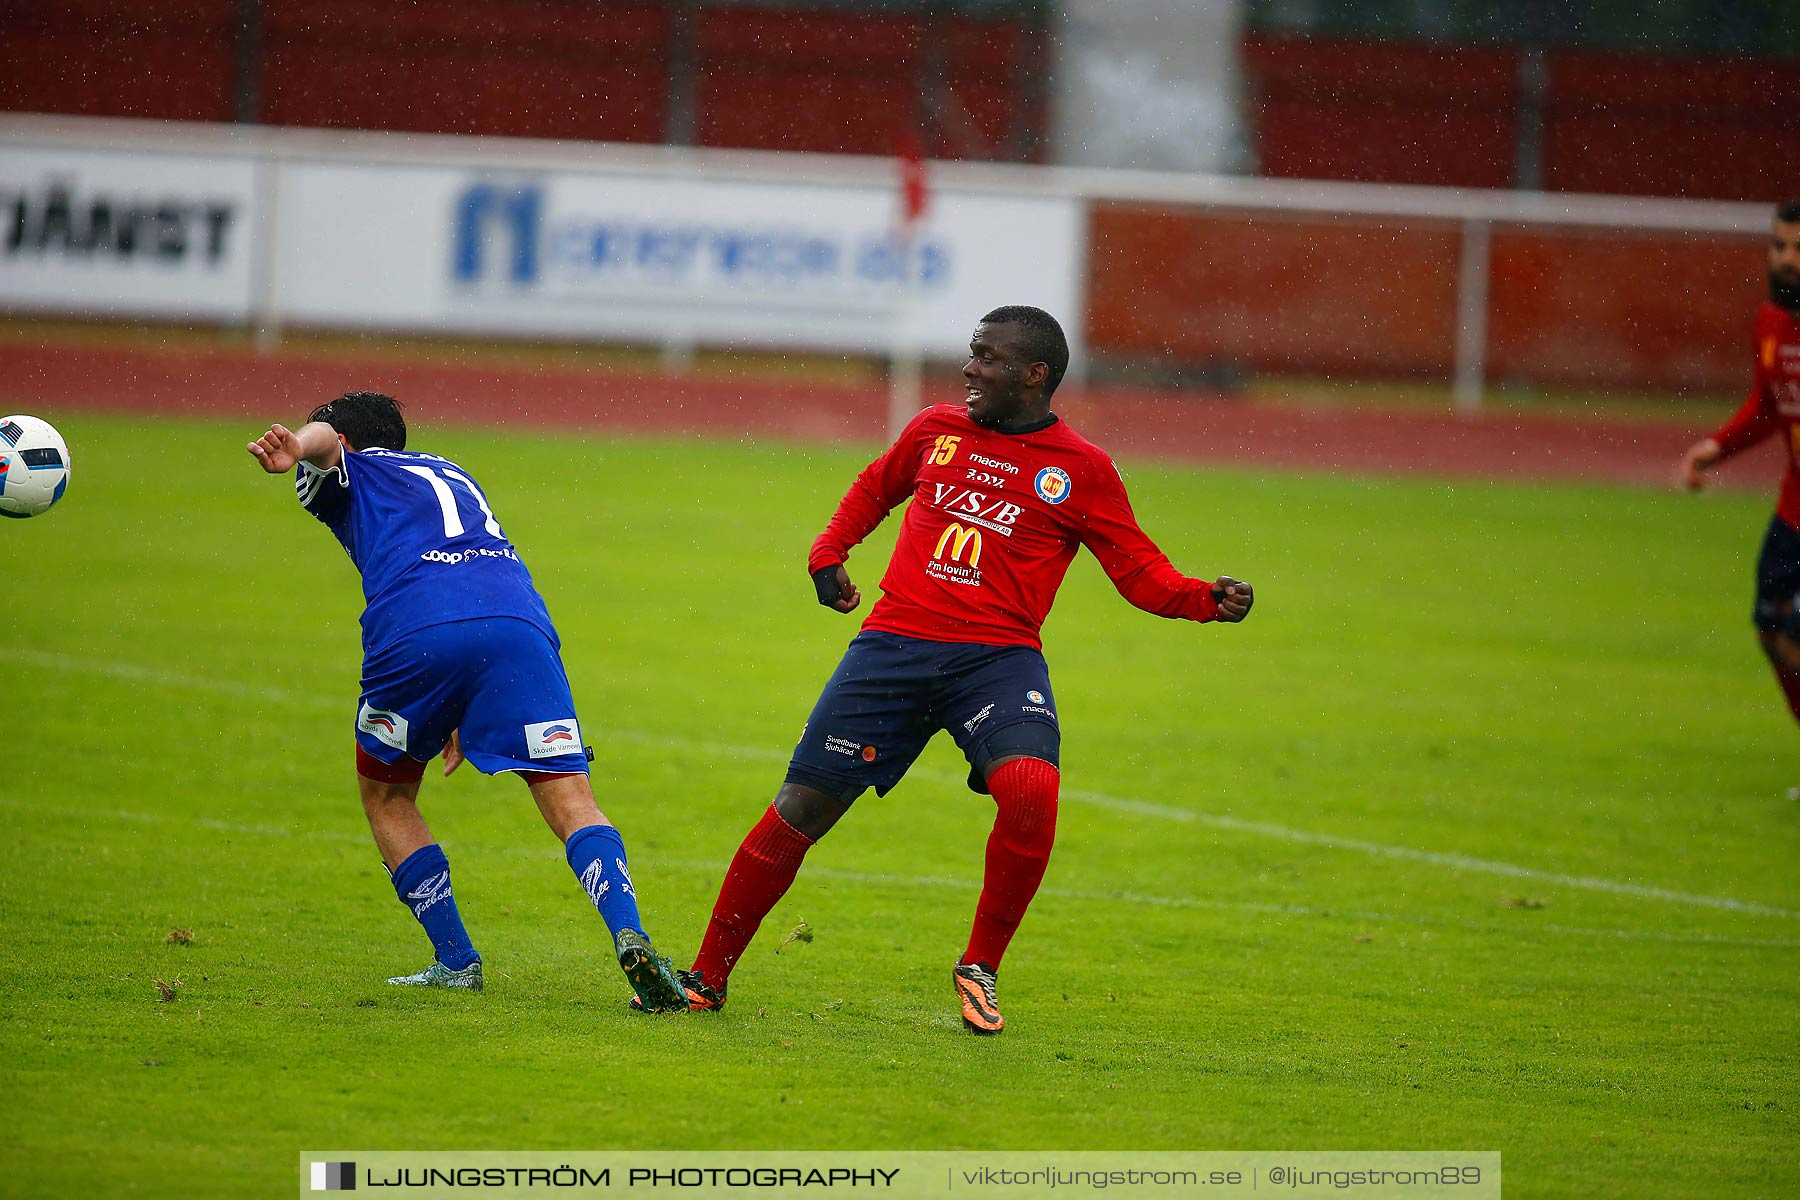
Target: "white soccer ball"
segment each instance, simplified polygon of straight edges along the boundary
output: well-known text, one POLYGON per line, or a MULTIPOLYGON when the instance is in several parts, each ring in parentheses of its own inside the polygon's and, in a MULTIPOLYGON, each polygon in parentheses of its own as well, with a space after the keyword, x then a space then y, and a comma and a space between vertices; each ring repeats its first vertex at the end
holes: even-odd
POLYGON ((40 515, 52 507, 64 494, 70 477, 70 455, 64 439, 49 423, 30 415, 0 416, 0 517, 22 518, 40 515))

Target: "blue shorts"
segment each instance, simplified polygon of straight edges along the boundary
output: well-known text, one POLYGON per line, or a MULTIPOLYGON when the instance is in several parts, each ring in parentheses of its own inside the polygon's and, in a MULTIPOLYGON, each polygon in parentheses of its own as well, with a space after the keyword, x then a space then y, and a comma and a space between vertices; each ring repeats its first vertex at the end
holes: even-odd
POLYGON ((938 729, 949 731, 971 765, 969 788, 984 794, 986 772, 994 760, 1020 752, 1058 763, 1061 738, 1047 668, 1042 653, 1028 647, 936 643, 878 631, 863 631, 853 640, 810 715, 789 765, 786 781, 811 787, 848 802, 871 786, 883 795, 900 780, 938 729))
POLYGON ((459 730, 463 755, 483 774, 511 771, 586 773, 587 759, 567 678, 554 639, 529 621, 511 617, 473 619, 429 626, 403 635, 366 658, 356 727, 358 745, 385 764, 397 763, 404 755, 423 762, 441 753, 451 733, 459 730))
POLYGON ((1767 632, 1780 632, 1800 641, 1800 532, 1777 516, 1771 520, 1758 560, 1755 602, 1752 621, 1758 629, 1767 632))

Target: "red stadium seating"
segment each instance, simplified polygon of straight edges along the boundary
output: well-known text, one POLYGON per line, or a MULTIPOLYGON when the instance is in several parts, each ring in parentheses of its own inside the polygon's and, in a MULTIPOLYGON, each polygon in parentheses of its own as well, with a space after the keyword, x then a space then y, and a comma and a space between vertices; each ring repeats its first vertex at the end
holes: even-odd
POLYGON ((1251 122, 1259 172, 1271 176, 1495 188, 1510 186, 1514 156, 1517 55, 1509 50, 1319 41, 1280 37, 1250 37, 1244 44, 1244 67, 1251 100, 1251 122))
POLYGON ((11 0, 0 7, 5 32, 0 37, 0 110, 200 121, 232 120, 236 11, 234 0, 163 0, 153 5, 122 0, 11 0))
POLYGON ((913 18, 763 9, 706 9, 699 12, 698 142, 712 146, 866 154, 891 154, 900 135, 915 128, 921 23, 913 18))
MULTIPOLYGON (((1243 48, 1258 171, 1268 176, 1499 188, 1514 186, 1520 124, 1530 120, 1518 81, 1520 55, 1512 50, 1251 36, 1243 48)), ((1548 84, 1542 110, 1542 185, 1545 190, 1775 201, 1792 191, 1800 162, 1800 74, 1779 63, 1556 51, 1546 54, 1548 84)))
POLYGON ((1619 194, 1755 199, 1774 203, 1795 191, 1800 171, 1800 74, 1790 65, 1573 53, 1556 54, 1550 62, 1550 97, 1545 120, 1545 186, 1551 190, 1619 194))
POLYGON ((537 0, 489 0, 481 5, 447 0, 422 0, 404 5, 370 5, 352 0, 268 0, 267 55, 263 79, 264 119, 273 124, 645 142, 661 141, 665 137, 667 10, 657 3, 589 5, 547 4, 537 0))

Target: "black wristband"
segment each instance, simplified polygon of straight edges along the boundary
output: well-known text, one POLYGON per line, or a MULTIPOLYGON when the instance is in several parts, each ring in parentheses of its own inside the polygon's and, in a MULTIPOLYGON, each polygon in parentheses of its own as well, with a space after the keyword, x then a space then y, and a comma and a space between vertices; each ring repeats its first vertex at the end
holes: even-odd
POLYGON ((820 604, 829 607, 834 606, 841 599, 843 594, 837 579, 837 573, 841 564, 832 564, 811 573, 820 604))

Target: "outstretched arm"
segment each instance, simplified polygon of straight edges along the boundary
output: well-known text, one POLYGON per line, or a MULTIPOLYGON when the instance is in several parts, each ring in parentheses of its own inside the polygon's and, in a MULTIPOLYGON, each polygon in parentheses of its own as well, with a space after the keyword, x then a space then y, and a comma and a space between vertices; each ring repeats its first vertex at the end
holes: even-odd
POLYGON ((1168 559, 1136 522, 1122 480, 1109 460, 1096 469, 1094 482, 1099 494, 1087 514, 1082 539, 1122 595, 1132 605, 1162 617, 1200 621, 1242 622, 1252 606, 1254 595, 1251 585, 1224 575, 1210 581, 1183 575, 1168 559))
POLYGON ((268 431, 246 447, 267 474, 284 474, 294 469, 302 460, 322 470, 329 470, 341 461, 343 448, 335 428, 322 422, 310 422, 295 432, 278 423, 272 424, 268 431))
POLYGON ((1747 398, 1737 411, 1709 436, 1697 442, 1684 454, 1680 469, 1680 480, 1692 492, 1704 487, 1706 471, 1776 433, 1780 428, 1779 414, 1767 368, 1759 355, 1747 398))
POLYGON ((850 552, 896 507, 912 495, 920 465, 916 431, 930 411, 921 412, 887 451, 858 474, 827 526, 812 545, 808 566, 820 604, 846 614, 858 607, 861 598, 844 565, 850 552))
POLYGON ((1700 491, 1705 485, 1704 473, 1717 462, 1721 454, 1721 446, 1715 438, 1708 437, 1696 443, 1685 453, 1680 470, 1681 481, 1689 491, 1700 491))

